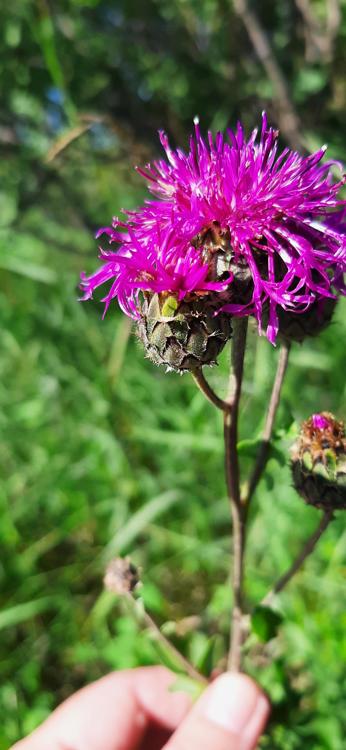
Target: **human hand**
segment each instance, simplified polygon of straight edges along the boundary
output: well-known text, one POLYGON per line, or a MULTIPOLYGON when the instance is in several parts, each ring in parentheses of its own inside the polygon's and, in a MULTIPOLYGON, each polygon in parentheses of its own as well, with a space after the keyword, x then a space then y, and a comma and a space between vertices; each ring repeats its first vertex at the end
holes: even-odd
POLYGON ((185 692, 172 692, 168 690, 177 677, 163 667, 149 667, 112 673, 78 692, 66 701, 31 735, 13 746, 13 750, 254 750, 264 727, 269 713, 268 701, 253 681, 244 675, 225 673, 211 683, 197 702, 192 706, 190 697, 185 692))

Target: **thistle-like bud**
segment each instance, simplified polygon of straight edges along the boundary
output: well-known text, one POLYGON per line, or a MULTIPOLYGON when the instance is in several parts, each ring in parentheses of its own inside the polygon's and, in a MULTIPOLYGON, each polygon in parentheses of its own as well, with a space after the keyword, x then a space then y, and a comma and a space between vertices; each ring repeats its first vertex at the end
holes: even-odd
POLYGON ((142 306, 141 317, 138 326, 139 336, 144 345, 147 355, 154 363, 179 372, 195 369, 204 365, 214 365, 219 355, 232 333, 230 313, 217 313, 216 301, 213 295, 203 295, 199 297, 194 297, 189 300, 185 299, 179 303, 174 296, 154 295, 147 296, 142 306))
POLYGON ((287 341, 302 343, 306 337, 314 337, 320 334, 331 322, 337 302, 337 300, 330 298, 317 299, 304 313, 294 313, 286 311, 282 308, 278 308, 279 330, 279 337, 287 341))
POLYGON ((122 596, 126 594, 132 593, 140 582, 139 574, 137 569, 129 557, 122 558, 118 557, 109 562, 106 569, 104 579, 104 585, 106 589, 118 595, 122 596))
POLYGON ((291 451, 291 465, 294 487, 307 503, 324 510, 335 510, 346 509, 346 446, 345 427, 343 422, 337 420, 330 412, 324 412, 312 415, 307 421, 303 422, 299 436, 291 451))

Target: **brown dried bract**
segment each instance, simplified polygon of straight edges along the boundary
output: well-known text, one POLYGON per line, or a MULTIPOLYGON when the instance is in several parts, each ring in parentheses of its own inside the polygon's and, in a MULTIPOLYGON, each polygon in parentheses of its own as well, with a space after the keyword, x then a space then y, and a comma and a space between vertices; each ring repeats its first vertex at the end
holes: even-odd
POLYGON ((124 595, 133 592, 140 581, 138 571, 134 564, 131 561, 129 557, 122 558, 118 557, 111 561, 107 566, 104 578, 104 585, 106 589, 118 595, 124 595))

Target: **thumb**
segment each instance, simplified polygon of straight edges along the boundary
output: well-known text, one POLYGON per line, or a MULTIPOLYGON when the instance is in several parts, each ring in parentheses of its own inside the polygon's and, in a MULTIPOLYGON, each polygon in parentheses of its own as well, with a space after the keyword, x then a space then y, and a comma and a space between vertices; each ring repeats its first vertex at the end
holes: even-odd
POLYGON ((262 732, 269 714, 269 704, 267 699, 254 682, 248 677, 242 674, 224 673, 211 684, 193 708, 166 745, 164 750, 188 750, 193 747, 202 750, 254 750, 262 732))

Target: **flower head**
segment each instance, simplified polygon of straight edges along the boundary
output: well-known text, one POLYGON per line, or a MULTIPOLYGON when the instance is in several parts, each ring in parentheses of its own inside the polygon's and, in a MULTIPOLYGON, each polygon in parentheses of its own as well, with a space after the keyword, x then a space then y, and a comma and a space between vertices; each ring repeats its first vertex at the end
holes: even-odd
POLYGON ((179 299, 187 295, 211 292, 220 293, 220 308, 232 315, 255 315, 261 329, 263 311, 268 319, 267 336, 274 343, 278 329, 278 308, 297 313, 304 312, 318 299, 333 298, 339 292, 346 293, 342 278, 346 268, 346 238, 342 221, 331 219, 331 213, 345 202, 337 197, 343 180, 335 181, 332 175, 333 162, 320 163, 326 151, 324 147, 311 156, 304 157, 286 148, 278 155, 278 132, 267 125, 267 118, 263 115, 261 133, 256 130, 246 140, 241 124, 233 132, 229 130, 225 139, 221 132, 204 140, 196 121, 188 153, 170 147, 167 136, 161 131, 160 139, 167 157, 138 170, 147 180, 149 189, 156 199, 147 201, 140 209, 130 212, 121 233, 117 219, 112 227, 105 229, 110 242, 120 243, 120 250, 111 253, 102 251, 101 256, 106 262, 100 272, 82 281, 87 297, 91 296, 93 289, 107 279, 115 279, 106 299, 106 307, 116 295, 124 311, 134 317, 138 315, 140 291, 173 293, 179 299), (239 282, 238 268, 247 271, 245 294, 239 282))
POLYGON ((314 414, 302 424, 298 438, 292 447, 291 454, 291 468, 295 488, 307 503, 326 511, 346 509, 346 447, 345 424, 329 412, 323 412, 318 414, 314 414))

